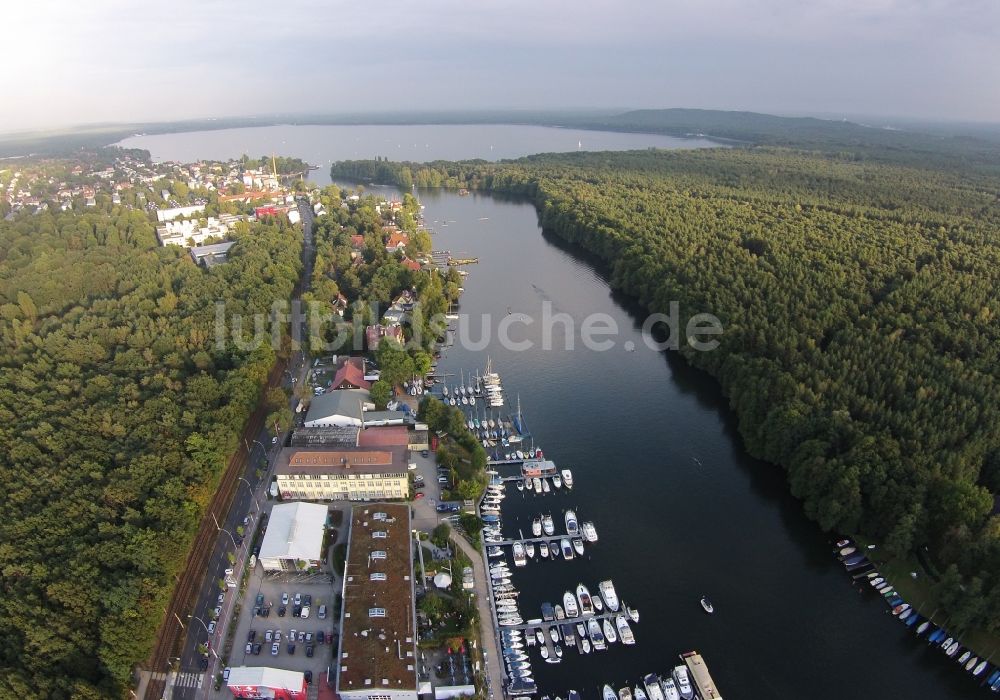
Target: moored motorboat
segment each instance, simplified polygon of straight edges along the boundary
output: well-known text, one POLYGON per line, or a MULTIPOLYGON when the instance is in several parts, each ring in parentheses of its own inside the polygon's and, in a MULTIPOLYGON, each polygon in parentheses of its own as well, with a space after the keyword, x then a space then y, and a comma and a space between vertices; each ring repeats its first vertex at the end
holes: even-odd
POLYGON ((679 700, 680 696, 673 678, 668 676, 669 677, 661 678, 661 688, 663 692, 665 700, 679 700))
POLYGON ((560 545, 564 559, 569 560, 574 558, 574 552, 569 539, 564 537, 560 541, 560 545))
POLYGON ((975 676, 981 675, 988 665, 988 660, 983 660, 972 670, 972 674, 975 676))
POLYGON ((572 538, 572 543, 574 550, 578 556, 582 556, 584 553, 584 544, 582 539, 578 537, 572 538))
POLYGON ((950 657, 954 657, 959 650, 960 646, 959 642, 955 641, 945 650, 946 655, 950 657))
POLYGON ((582 637, 580 643, 580 648, 581 652, 585 654, 589 654, 592 648, 590 640, 586 637, 582 637))
POLYGON ((618 696, 619 700, 633 700, 633 696, 631 690, 627 687, 623 687, 618 690, 618 696))
POLYGON ((554 533, 554 523, 552 518, 550 514, 545 514, 542 519, 542 530, 546 536, 552 536, 554 533))
POLYGON ((525 552, 528 558, 534 558, 536 553, 535 544, 531 542, 525 542, 524 545, 525 552))
POLYGON ((659 677, 655 674, 650 673, 643 677, 643 681, 649 700, 664 700, 664 698, 659 677))
POLYGON ((520 542, 515 542, 512 547, 515 566, 522 567, 526 565, 527 559, 524 545, 520 542))
POLYGON ((694 692, 689 679, 687 667, 683 665, 678 665, 673 670, 673 676, 679 693, 683 700, 691 700, 694 696, 694 692))
POLYGON ((556 474, 552 478, 552 482, 553 486, 557 489, 562 487, 562 480, 560 474, 556 474))
POLYGON ((539 477, 532 477, 532 487, 536 493, 541 494, 542 490, 541 481, 539 477))
POLYGON ((575 512, 571 508, 564 513, 565 526, 568 535, 575 536, 579 533, 579 527, 575 512))
POLYGON ((565 591, 563 599, 563 604, 567 617, 573 618, 578 616, 579 610, 575 596, 569 591, 565 591))
POLYGON ((645 692, 641 686, 636 686, 634 690, 634 696, 635 700, 649 700, 645 692))
POLYGON ((548 493, 552 490, 547 479, 541 479, 543 493, 548 493))
POLYGON ((702 596, 700 600, 701 606, 705 612, 710 614, 714 613, 714 607, 707 597, 702 596))
POLYGON ((609 644, 613 644, 617 642, 618 638, 615 628, 611 620, 607 618, 605 618, 602 623, 602 630, 606 639, 609 644))
POLYGON ((571 489, 573 486, 573 479, 571 471, 572 470, 566 469, 561 470, 561 475, 563 483, 567 489, 571 489))
POLYGON ((564 620, 566 617, 564 609, 561 604, 557 604, 554 606, 555 614, 555 620, 564 620))
POLYGON ((978 657, 973 656, 970 660, 966 662, 965 666, 965 670, 970 671, 974 668, 979 661, 978 657))
POLYGON ((631 608, 626 605, 623 608, 625 612, 633 623, 639 623, 639 610, 631 608))
POLYGON ((618 614, 615 618, 615 623, 618 635, 624 645, 633 645, 635 642, 635 637, 624 615, 625 614, 618 614))
POLYGON ((531 528, 533 536, 537 537, 541 536, 542 532, 541 518, 537 517, 533 519, 531 528))
POLYGON ((961 654, 957 660, 958 664, 963 664, 970 658, 972 653, 971 650, 967 650, 961 654))
POLYGON ((559 546, 557 542, 551 541, 549 544, 549 548, 552 559, 556 559, 559 555, 559 546))
POLYGON ((619 700, 617 695, 610 685, 605 684, 602 689, 602 700, 619 700))
POLYGON ((594 608, 597 613, 603 612, 604 607, 603 602, 599 596, 597 597, 592 597, 592 601, 594 608))
POLYGON ((602 631, 601 626, 595 618, 589 618, 587 628, 589 637, 595 650, 602 650, 606 648, 606 642, 602 631))
POLYGON ((605 580, 600 582, 598 586, 601 597, 604 601, 610 611, 615 612, 619 611, 620 603, 612 581, 610 580, 605 580))
POLYGON ((582 524, 582 531, 583 539, 588 542, 596 542, 598 539, 596 529, 593 523, 588 521, 582 524))
POLYGON ((539 549, 539 553, 542 558, 548 558, 550 553, 549 548, 545 542, 543 542, 538 545, 539 549))

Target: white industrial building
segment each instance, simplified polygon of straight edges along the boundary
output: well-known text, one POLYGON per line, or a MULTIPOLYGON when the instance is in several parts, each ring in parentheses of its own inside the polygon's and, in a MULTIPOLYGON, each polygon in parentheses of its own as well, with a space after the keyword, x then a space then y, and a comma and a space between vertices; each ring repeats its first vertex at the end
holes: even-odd
POLYGON ((273 506, 262 543, 258 559, 265 571, 295 571, 304 568, 318 567, 322 561, 322 548, 328 510, 325 505, 301 502, 285 503, 273 506))
POLYGON ((363 414, 365 410, 373 410, 375 406, 371 399, 369 391, 364 389, 345 389, 333 391, 314 397, 308 409, 304 424, 306 428, 336 426, 341 427, 354 426, 361 427, 363 420, 363 414))
POLYGON ((189 206, 162 209, 157 211, 157 218, 158 222, 164 222, 173 220, 179 218, 186 218, 205 211, 205 205, 193 205, 189 206))

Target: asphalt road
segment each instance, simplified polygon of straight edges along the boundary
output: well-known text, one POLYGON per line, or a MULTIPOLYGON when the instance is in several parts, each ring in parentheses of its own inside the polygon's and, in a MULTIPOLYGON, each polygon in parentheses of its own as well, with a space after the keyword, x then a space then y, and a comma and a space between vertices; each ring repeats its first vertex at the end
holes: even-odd
MULTIPOLYGON (((233 606, 237 600, 238 588, 227 589, 217 627, 210 636, 207 632, 213 610, 218 604, 218 581, 225 576, 225 570, 231 567, 227 554, 237 552, 234 577, 238 581, 251 552, 249 551, 257 524, 257 504, 263 507, 272 474, 271 466, 258 480, 255 467, 262 453, 267 456, 269 465, 274 465, 274 457, 288 439, 289 431, 280 436, 277 444, 271 444, 271 436, 266 426, 249 446, 251 457, 227 515, 219 524, 222 529, 215 543, 209 570, 206 574, 191 620, 182 620, 187 632, 180 658, 180 678, 185 679, 186 685, 174 685, 172 696, 173 700, 192 700, 215 697, 214 678, 222 669, 221 662, 214 653, 210 653, 208 670, 203 672, 200 668, 201 656, 196 648, 210 637, 212 649, 220 652, 225 638, 226 622, 231 618, 233 606), (245 529, 245 538, 238 549, 234 547, 237 531, 249 514, 252 518, 245 529), (200 687, 191 684, 196 676, 200 676, 200 687)), ((304 240, 303 259, 304 263, 302 279, 304 290, 310 279, 315 248, 312 235, 313 213, 309 204, 300 201, 298 207, 302 219, 304 240)), ((293 353, 289 372, 284 376, 283 386, 290 391, 294 385, 292 377, 301 385, 307 372, 306 358, 300 350, 293 353)), ((290 407, 294 410, 297 400, 293 395, 290 399, 290 407)))

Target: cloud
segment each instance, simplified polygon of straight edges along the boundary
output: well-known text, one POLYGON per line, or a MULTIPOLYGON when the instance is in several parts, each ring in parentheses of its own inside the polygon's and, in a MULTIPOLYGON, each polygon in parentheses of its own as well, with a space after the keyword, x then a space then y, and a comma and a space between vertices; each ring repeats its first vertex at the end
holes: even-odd
POLYGON ((8 98, 0 119, 0 129, 105 120, 138 121, 251 113, 577 106, 702 106, 802 112, 855 112, 1000 120, 1000 98, 992 87, 1000 77, 1000 44, 994 37, 1000 22, 1000 3, 988 0, 702 0, 696 2, 507 0, 348 3, 193 0, 140 4, 118 0, 39 0, 5 7, 5 64, 14 68, 0 71, 0 88, 8 98))

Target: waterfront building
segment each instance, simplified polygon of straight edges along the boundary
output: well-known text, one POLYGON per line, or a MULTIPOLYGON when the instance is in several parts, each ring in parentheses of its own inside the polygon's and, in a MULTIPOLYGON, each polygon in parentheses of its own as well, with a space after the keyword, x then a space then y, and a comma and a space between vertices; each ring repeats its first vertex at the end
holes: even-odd
POLYGON ((280 452, 275 465, 276 482, 282 499, 327 500, 347 500, 351 501, 370 500, 403 499, 409 495, 409 483, 405 447, 394 446, 375 449, 308 449, 286 448, 280 452))

